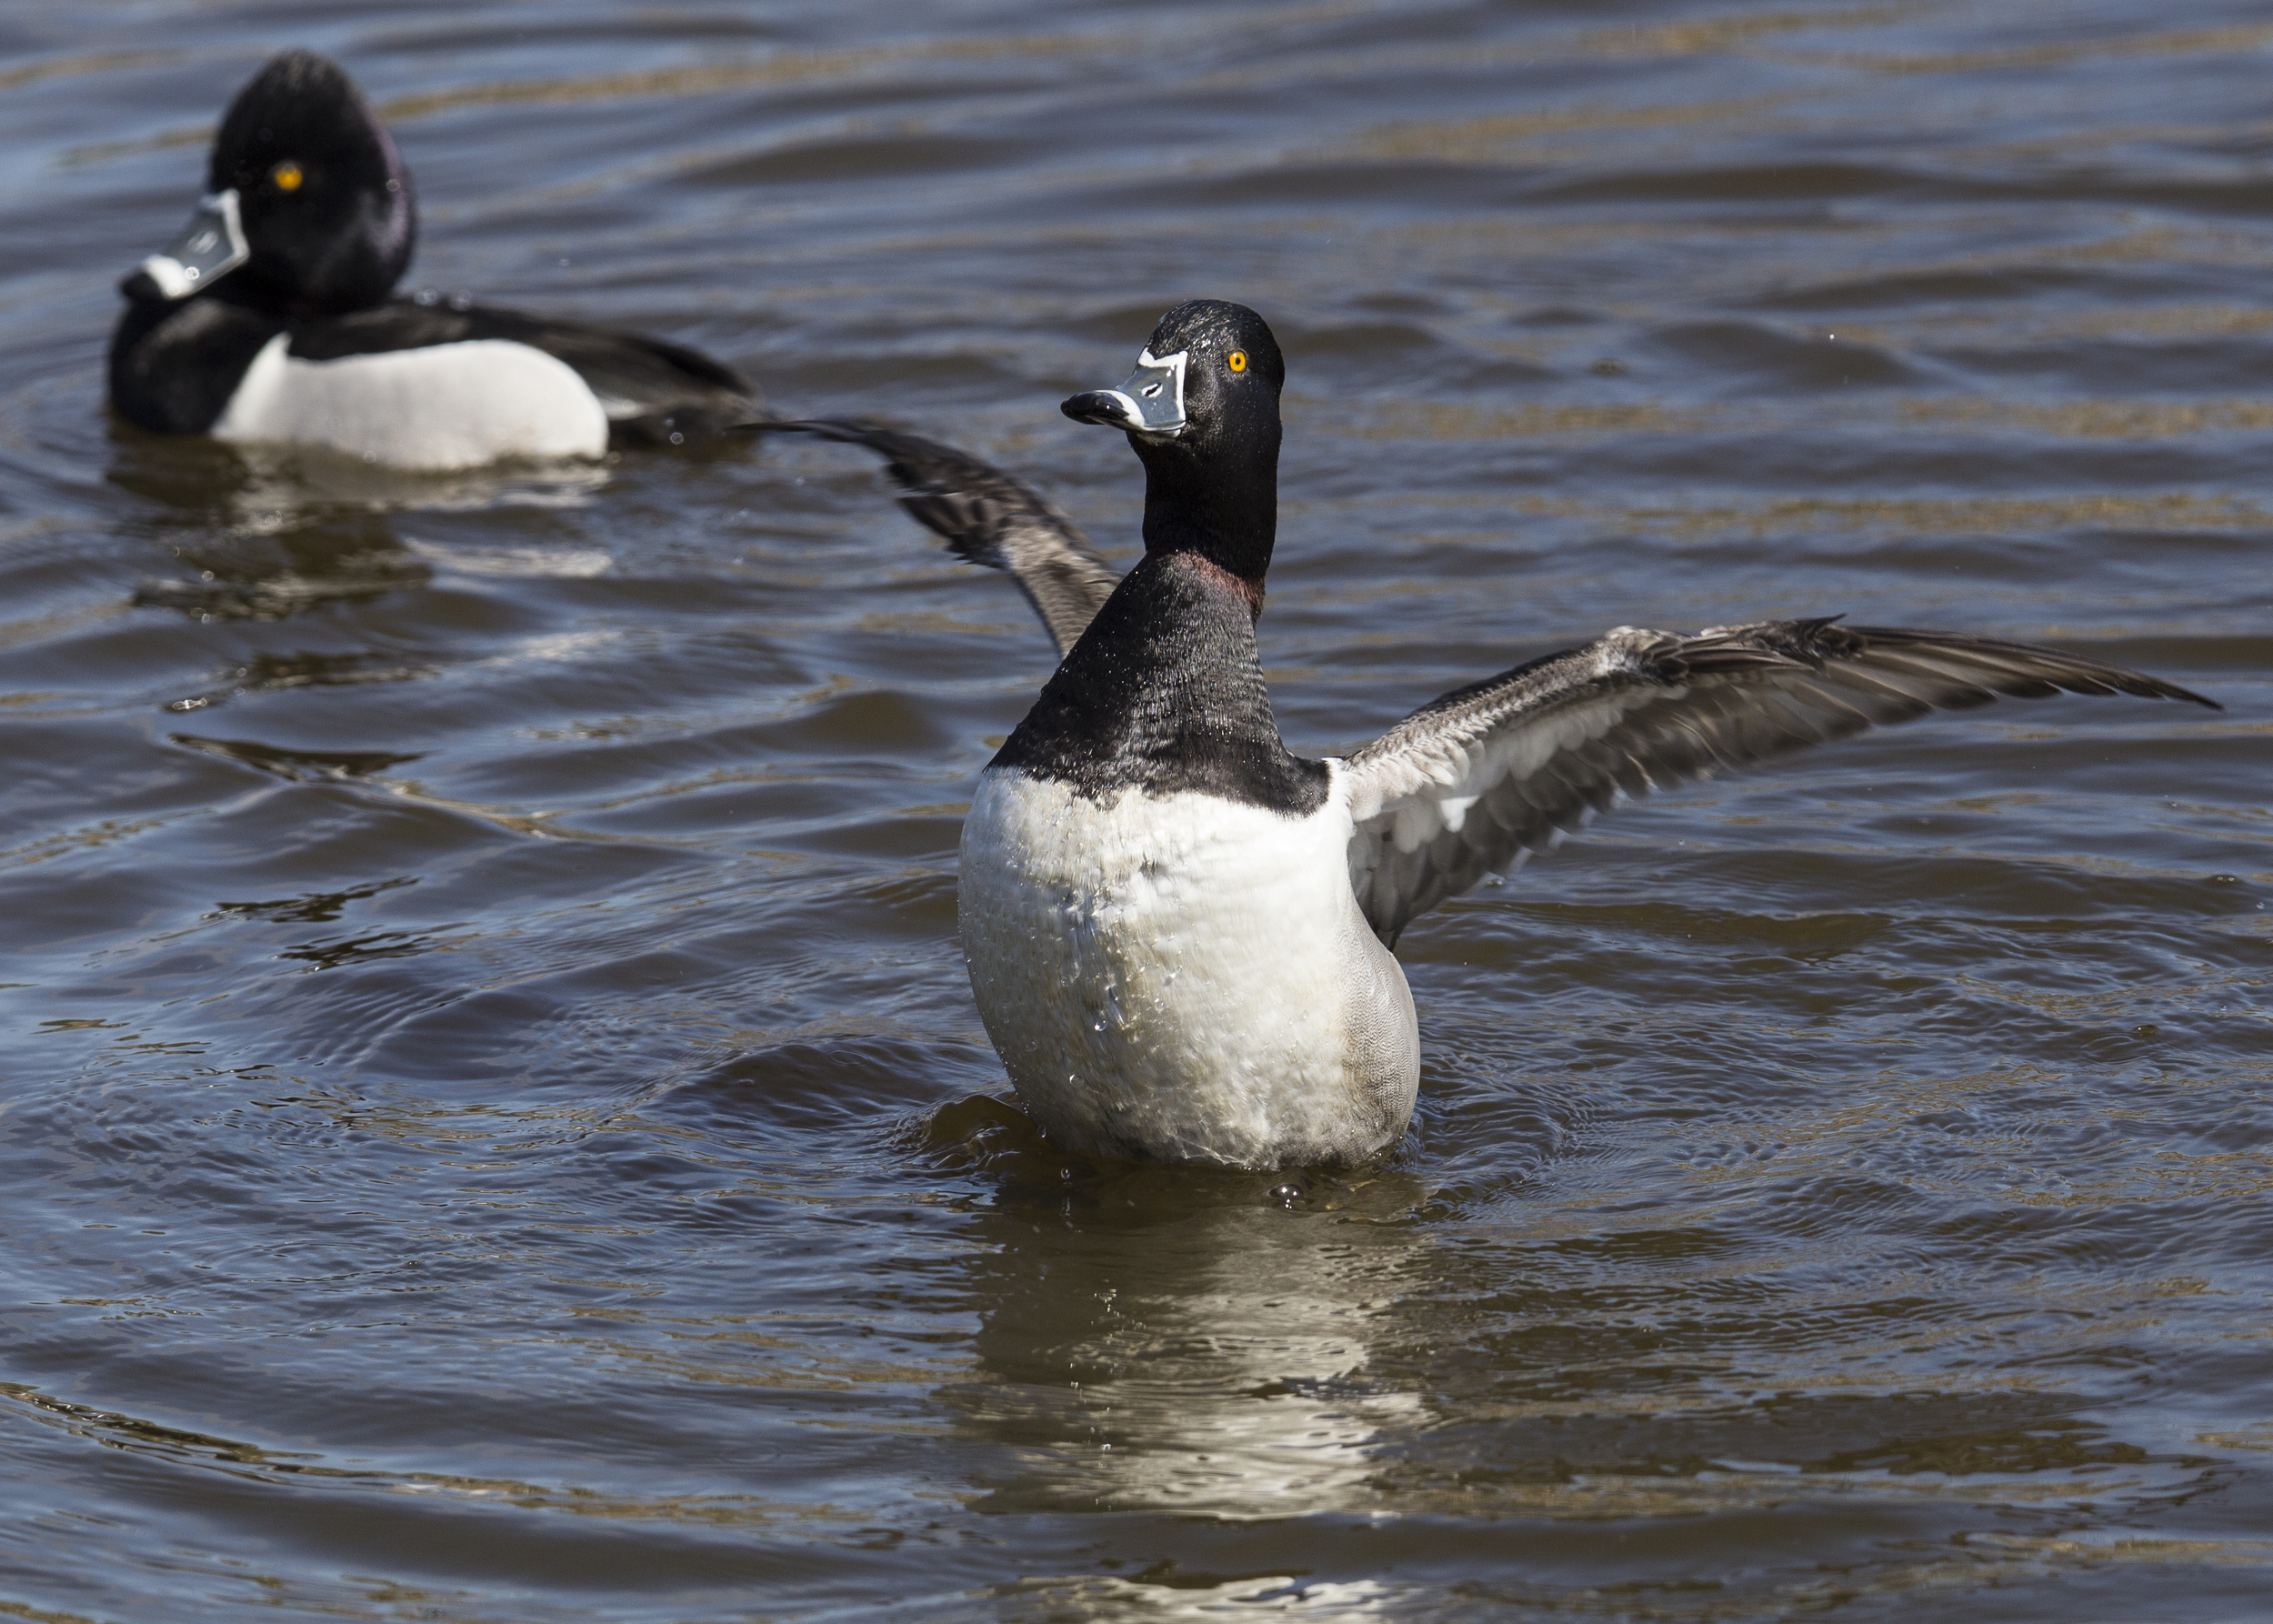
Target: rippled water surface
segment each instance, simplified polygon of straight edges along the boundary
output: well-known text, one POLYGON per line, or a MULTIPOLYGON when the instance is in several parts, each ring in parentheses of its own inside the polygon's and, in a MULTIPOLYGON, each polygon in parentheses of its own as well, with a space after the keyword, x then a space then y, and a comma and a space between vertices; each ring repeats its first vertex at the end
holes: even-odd
POLYGON ((2273 712, 2273 27, 2261 5, 1181 4, 263 5, 99 3, 0 12, 0 1615, 40 1620, 1459 1618, 2228 1620, 2267 1617, 2273 1583, 2273 1098, 2268 718, 2273 712), (392 119, 426 211, 415 285, 656 332, 746 366, 782 411, 877 414, 1023 469, 1124 560, 1141 495, 1125 443, 1058 416, 1061 396, 1116 382, 1160 309, 1207 294, 1259 306, 1290 357, 1284 516, 1263 645, 1291 744, 1344 749, 1440 690, 1605 628, 1825 611, 2052 642, 2194 684, 2228 709, 2077 698, 1944 718, 1633 809, 1406 935, 1426 1050, 1419 1117, 1398 1155, 1365 1175, 1249 1176, 1068 1161, 1023 1124, 974 1012, 956 937, 956 839, 975 774, 1047 675, 1048 643, 1005 582, 945 558, 845 447, 784 444, 427 479, 152 439, 110 426, 98 402, 114 281, 185 218, 217 110, 267 51, 292 43, 339 55, 392 119))

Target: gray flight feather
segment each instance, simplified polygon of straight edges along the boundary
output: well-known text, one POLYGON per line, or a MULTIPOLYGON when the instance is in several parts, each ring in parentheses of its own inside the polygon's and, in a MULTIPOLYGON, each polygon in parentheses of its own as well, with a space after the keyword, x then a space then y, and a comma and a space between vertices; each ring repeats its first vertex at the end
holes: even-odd
POLYGON ((1530 853, 1544 850, 1619 801, 1940 709, 1965 709, 2005 696, 2042 698, 2057 692, 2182 699, 2220 709, 2213 701, 2159 679, 2048 648, 1918 629, 1840 626, 1835 619, 1802 619, 1715 628, 1691 636, 1620 627, 1588 646, 1548 656, 1433 701, 1347 758, 1356 829, 1350 850, 1353 887, 1376 935, 1391 945, 1412 917, 1530 853))

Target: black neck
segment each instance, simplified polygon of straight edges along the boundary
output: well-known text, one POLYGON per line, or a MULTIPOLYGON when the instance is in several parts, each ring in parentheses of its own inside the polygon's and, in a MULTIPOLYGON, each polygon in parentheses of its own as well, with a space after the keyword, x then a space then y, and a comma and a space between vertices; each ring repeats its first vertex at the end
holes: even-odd
POLYGON ((1274 412, 1266 422, 1217 424, 1202 438, 1154 441, 1130 436, 1147 476, 1143 535, 1147 556, 1183 552, 1197 556, 1251 586, 1252 607, 1259 614, 1263 585, 1275 545, 1279 426, 1274 412))

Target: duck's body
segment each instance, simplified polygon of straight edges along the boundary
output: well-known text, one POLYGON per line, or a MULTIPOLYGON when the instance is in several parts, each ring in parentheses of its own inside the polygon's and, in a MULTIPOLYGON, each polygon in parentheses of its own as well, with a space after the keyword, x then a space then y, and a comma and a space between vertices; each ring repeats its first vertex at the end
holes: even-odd
POLYGON ((112 340, 109 398, 122 418, 155 432, 316 446, 396 467, 458 469, 508 456, 598 456, 614 440, 678 444, 746 420, 756 408, 755 392, 736 373, 692 351, 644 336, 467 304, 389 296, 410 260, 417 226, 410 177, 390 139, 341 69, 309 52, 277 56, 237 96, 215 141, 208 195, 180 243, 150 259, 123 285, 129 302, 112 340))
POLYGON ((1088 1152, 1255 1167, 1358 1162, 1402 1137, 1417 1094, 1418 1039, 1414 1007, 1391 948, 1414 916, 1556 842, 1619 800, 1928 712, 2061 691, 2209 701, 2169 683, 2054 650, 1947 633, 1792 619, 1676 635, 1628 627, 1440 697, 1347 759, 1306 760, 1287 750, 1274 724, 1253 634, 1274 541, 1281 361, 1262 318, 1240 306, 1202 300, 1165 316, 1125 387, 1068 399, 1067 416, 1125 429, 1147 471, 1146 557, 1116 586, 1089 544, 1045 502, 952 449, 864 425, 809 426, 885 451, 914 511, 966 556, 1013 572, 1058 639, 1064 658, 1033 708, 983 773, 964 830, 960 919, 976 1003, 1024 1105, 1052 1139, 1088 1152))
POLYGON ((121 416, 145 428, 229 441, 309 445, 396 467, 460 469, 505 457, 598 456, 614 442, 668 444, 714 432, 747 416, 753 400, 736 375, 694 352, 656 340, 476 306, 450 306, 400 298, 369 309, 292 321, 221 300, 218 294, 176 305, 137 299, 121 324, 112 355, 111 399, 121 416))
POLYGON ((1367 927, 1349 888, 1347 857, 1352 828, 1346 791, 1309 816, 1294 818, 1196 791, 1162 797, 1131 790, 1101 801, 1009 767, 984 775, 964 829, 959 922, 975 995, 991 1039, 1028 1111, 1059 1141, 1091 1153, 1258 1166, 1347 1162, 1373 1153, 1402 1134, 1418 1088, 1418 1045, 1414 1006, 1399 965, 1367 927))
POLYGON ((1247 597, 1231 576, 1190 553, 1148 556, 1113 594, 1025 722, 983 774, 963 834, 961 929, 981 1017, 1023 1100, 1061 1143, 1101 1153, 1254 1164, 1349 1161, 1401 1134, 1417 1089, 1417 1039, 1412 1001, 1400 968, 1364 920, 1348 881, 1349 784, 1334 764, 1301 761, 1286 749, 1271 720, 1247 597))

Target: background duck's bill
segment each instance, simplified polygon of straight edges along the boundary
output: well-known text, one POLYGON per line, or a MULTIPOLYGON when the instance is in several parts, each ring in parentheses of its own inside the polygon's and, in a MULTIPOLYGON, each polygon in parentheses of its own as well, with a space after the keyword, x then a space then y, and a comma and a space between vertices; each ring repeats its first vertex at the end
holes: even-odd
POLYGON ((181 237, 162 252, 148 256, 138 268, 161 296, 173 301, 186 297, 246 262, 250 256, 241 224, 237 192, 234 188, 205 195, 181 237))

